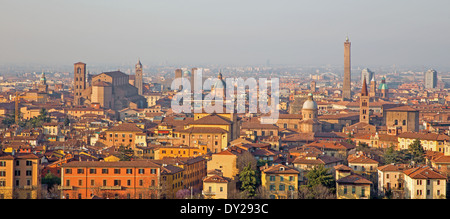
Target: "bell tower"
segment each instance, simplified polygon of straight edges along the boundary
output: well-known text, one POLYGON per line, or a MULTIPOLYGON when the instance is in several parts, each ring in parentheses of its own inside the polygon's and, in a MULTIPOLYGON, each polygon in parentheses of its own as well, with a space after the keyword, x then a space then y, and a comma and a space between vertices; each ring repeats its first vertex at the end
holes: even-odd
POLYGON ((86 64, 81 62, 79 62, 74 64, 74 105, 82 105, 82 93, 86 88, 86 64))
POLYGON ((138 94, 141 95, 142 95, 143 91, 143 68, 141 63, 139 59, 138 62, 135 66, 135 87, 138 88, 138 94))
POLYGON ((369 124, 369 115, 370 117, 369 110, 369 101, 370 97, 368 91, 366 82, 366 78, 364 76, 363 84, 361 92, 360 101, 360 122, 369 124))

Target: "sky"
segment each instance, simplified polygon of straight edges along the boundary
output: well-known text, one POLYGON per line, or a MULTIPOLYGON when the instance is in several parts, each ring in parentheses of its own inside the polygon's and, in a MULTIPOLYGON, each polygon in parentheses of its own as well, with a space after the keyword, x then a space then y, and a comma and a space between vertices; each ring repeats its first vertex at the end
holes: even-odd
POLYGON ((81 0, 74 1, 61 0, 0 0, 0 64, 42 63, 49 64, 72 64, 76 62, 111 64, 136 63, 139 58, 144 65, 155 65, 163 63, 175 64, 262 65, 269 61, 274 65, 343 65, 343 43, 348 35, 352 44, 352 65, 364 66, 377 65, 415 65, 431 67, 437 69, 443 66, 450 66, 450 16, 448 12, 450 1, 446 0, 229 0, 81 0))

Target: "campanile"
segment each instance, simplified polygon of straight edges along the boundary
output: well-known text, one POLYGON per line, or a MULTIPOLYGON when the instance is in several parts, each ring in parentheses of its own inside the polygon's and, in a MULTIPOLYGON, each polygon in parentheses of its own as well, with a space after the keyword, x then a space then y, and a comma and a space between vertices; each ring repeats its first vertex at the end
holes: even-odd
POLYGON ((74 105, 82 105, 82 93, 86 88, 86 64, 81 62, 80 62, 74 64, 74 105))

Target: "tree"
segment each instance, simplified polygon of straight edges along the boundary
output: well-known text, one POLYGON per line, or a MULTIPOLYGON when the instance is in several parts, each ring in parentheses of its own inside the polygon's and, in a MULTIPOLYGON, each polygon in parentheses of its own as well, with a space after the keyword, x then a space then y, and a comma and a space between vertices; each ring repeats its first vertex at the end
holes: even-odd
POLYGON ((121 162, 122 161, 131 161, 134 155, 134 151, 131 148, 120 145, 118 150, 119 154, 118 156, 121 162))
POLYGON ((370 152, 370 148, 368 144, 363 142, 359 142, 356 148, 358 150, 356 151, 361 151, 366 153, 370 152))
POLYGON ((353 140, 352 139, 354 136, 350 133, 348 133, 347 138, 346 137, 345 142, 350 144, 354 144, 353 140))
POLYGON ((320 184, 318 184, 311 188, 308 188, 310 187, 303 185, 304 186, 300 186, 298 193, 298 198, 301 199, 334 199, 337 197, 336 196, 332 191, 332 190, 320 184))
POLYGON ((9 126, 8 127, 13 124, 15 123, 15 119, 14 114, 8 114, 4 119, 3 117, 2 124, 9 126))
POLYGON ((318 165, 320 166, 316 166, 306 174, 307 182, 307 186, 308 188, 312 188, 318 185, 322 185, 328 188, 334 188, 335 184, 334 178, 333 177, 331 173, 329 173, 329 168, 326 168, 322 165, 318 165))
POLYGON ((70 119, 66 116, 64 120, 64 126, 66 127, 70 125, 70 119))
POLYGON ((256 193, 257 185, 257 174, 255 170, 253 169, 252 168, 251 164, 249 164, 240 172, 239 177, 239 179, 241 183, 241 190, 243 190, 247 192, 248 193, 248 197, 254 197, 256 193))
POLYGON ((423 148, 419 139, 417 139, 412 143, 410 144, 408 150, 412 157, 411 161, 412 161, 416 164, 421 164, 425 163, 425 151, 423 148))
POLYGON ((40 114, 36 117, 34 117, 28 120, 24 121, 19 121, 18 125, 22 127, 29 128, 31 128, 42 127, 43 123, 50 122, 51 120, 51 118, 49 117, 47 112, 45 108, 43 108, 40 110, 40 114))
POLYGON ((411 159, 411 155, 408 150, 401 150, 399 151, 395 150, 394 146, 390 146, 385 152, 383 156, 385 165, 386 164, 392 164, 390 163, 397 164, 404 164, 409 163, 411 159))
POLYGON ((43 184, 47 184, 49 190, 55 185, 60 185, 62 179, 56 176, 50 172, 49 172, 41 179, 41 183, 43 184))

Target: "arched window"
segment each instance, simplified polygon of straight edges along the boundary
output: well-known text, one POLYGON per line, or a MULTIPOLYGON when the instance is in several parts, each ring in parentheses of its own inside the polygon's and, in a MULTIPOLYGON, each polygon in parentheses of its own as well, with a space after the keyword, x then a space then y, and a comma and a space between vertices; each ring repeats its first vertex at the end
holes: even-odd
POLYGON ((81 68, 79 66, 77 69, 77 73, 81 73, 81 68))

